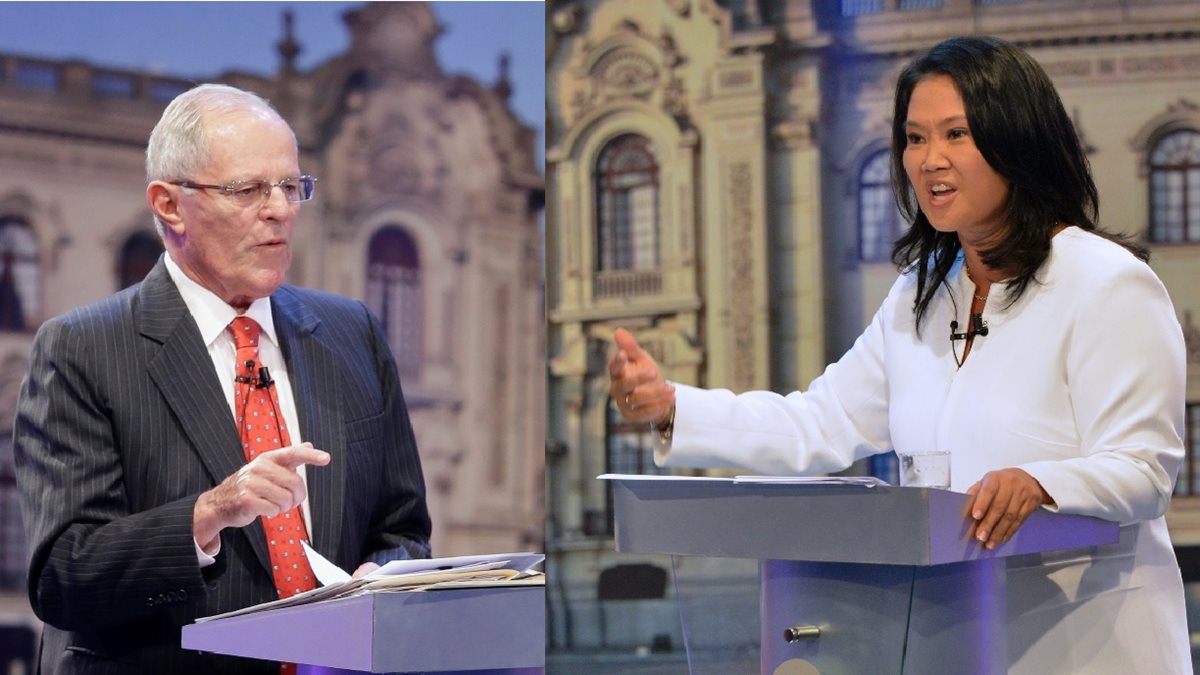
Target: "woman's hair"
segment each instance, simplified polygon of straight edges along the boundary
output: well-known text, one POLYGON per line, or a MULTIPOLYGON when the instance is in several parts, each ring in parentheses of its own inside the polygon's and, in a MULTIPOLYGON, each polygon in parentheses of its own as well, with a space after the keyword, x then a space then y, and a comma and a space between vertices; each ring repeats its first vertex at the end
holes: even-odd
POLYGON ((898 206, 912 225, 893 247, 892 260, 903 270, 916 271, 917 287, 914 309, 918 328, 931 300, 953 266, 961 247, 956 234, 936 231, 919 207, 903 163, 909 102, 917 82, 934 75, 949 75, 962 98, 971 135, 984 160, 1011 185, 1005 208, 1001 243, 979 251, 986 266, 1013 272, 1006 300, 1010 305, 1022 296, 1049 255, 1053 233, 1057 225, 1074 225, 1116 242, 1144 261, 1149 257, 1146 250, 1125 237, 1097 230, 1098 195, 1086 156, 1073 124, 1047 74, 1025 51, 994 37, 960 37, 947 40, 915 58, 900 74, 896 89, 892 136, 892 178, 898 206))

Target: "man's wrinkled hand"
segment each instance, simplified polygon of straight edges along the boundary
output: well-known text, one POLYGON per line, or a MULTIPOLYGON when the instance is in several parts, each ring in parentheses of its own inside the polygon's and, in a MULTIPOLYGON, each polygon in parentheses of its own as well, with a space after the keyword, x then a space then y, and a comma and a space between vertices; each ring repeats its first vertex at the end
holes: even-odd
POLYGON ((314 448, 310 442, 263 453, 213 488, 201 494, 197 501, 194 512, 193 530, 197 543, 205 550, 211 550, 222 528, 246 526, 261 516, 274 516, 287 511, 303 502, 307 495, 305 483, 296 470, 302 465, 311 464, 319 466, 327 465, 331 458, 327 452, 314 448))
POLYGON ((377 563, 371 562, 364 562, 352 574, 352 579, 357 579, 367 575, 381 568, 377 563))

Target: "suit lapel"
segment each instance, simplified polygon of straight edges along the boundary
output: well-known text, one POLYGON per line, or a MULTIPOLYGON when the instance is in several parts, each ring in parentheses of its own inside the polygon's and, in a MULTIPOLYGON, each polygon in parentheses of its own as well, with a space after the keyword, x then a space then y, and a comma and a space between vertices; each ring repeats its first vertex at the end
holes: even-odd
MULTIPOLYGON (((199 456, 214 485, 236 472, 245 464, 245 459, 228 404, 213 370, 212 361, 194 320, 160 259, 139 289, 140 310, 135 319, 143 336, 160 344, 160 348, 147 365, 149 375, 164 397, 199 456)), ((257 519, 242 529, 266 571, 271 569, 261 520, 257 519)))
POLYGON ((315 447, 331 453, 331 463, 325 467, 308 466, 307 473, 313 543, 317 551, 331 560, 336 560, 340 542, 346 468, 344 422, 340 384, 342 375, 332 346, 325 344, 320 328, 320 321, 309 309, 293 288, 283 287, 272 296, 273 314, 282 353, 286 361, 303 440, 311 442, 315 447))

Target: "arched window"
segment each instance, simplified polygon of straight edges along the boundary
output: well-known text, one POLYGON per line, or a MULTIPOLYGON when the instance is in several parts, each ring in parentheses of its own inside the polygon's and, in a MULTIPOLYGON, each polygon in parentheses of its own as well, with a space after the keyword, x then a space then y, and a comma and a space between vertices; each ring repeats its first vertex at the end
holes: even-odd
POLYGON ((121 247, 118 271, 118 278, 119 288, 123 289, 142 281, 157 262, 164 249, 161 239, 155 234, 142 231, 130 235, 121 247))
POLYGON ((418 372, 422 355, 422 306, 421 271, 418 250, 412 237, 399 226, 390 225, 382 228, 374 234, 369 242, 366 291, 367 304, 376 314, 382 322, 401 375, 415 376, 418 372))
POLYGON ((1149 154, 1150 182, 1150 241, 1163 243, 1200 242, 1200 131, 1185 129, 1168 133, 1155 143, 1149 154))
POLYGON ((859 217, 859 259, 867 262, 888 260, 894 243, 900 235, 903 221, 893 196, 889 170, 891 158, 889 150, 882 150, 870 156, 864 163, 859 176, 858 191, 859 217))
POLYGON ((640 271, 656 269, 659 265, 659 236, 658 213, 659 169, 654 147, 645 137, 627 133, 610 141, 599 154, 595 174, 598 211, 597 218, 597 254, 595 262, 597 271, 640 271))
POLYGON ((40 270, 37 241, 32 230, 24 220, 19 218, 0 216, 0 331, 24 331, 30 329, 35 318, 40 315, 40 270))

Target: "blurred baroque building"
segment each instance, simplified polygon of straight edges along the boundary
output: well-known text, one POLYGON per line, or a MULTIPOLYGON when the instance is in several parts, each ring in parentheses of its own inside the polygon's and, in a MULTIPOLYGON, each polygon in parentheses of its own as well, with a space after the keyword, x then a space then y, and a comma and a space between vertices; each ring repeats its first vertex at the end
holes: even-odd
MULTIPOLYGON (((302 206, 294 238, 293 284, 329 290, 365 301, 384 323, 399 368, 424 467, 434 526, 435 555, 540 548, 542 537, 544 354, 539 223, 545 188, 535 160, 536 131, 518 120, 511 109, 507 58, 501 56, 497 81, 491 85, 441 71, 432 46, 443 29, 425 3, 367 4, 344 15, 352 37, 348 51, 302 73, 293 64, 298 51, 288 16, 279 49, 282 66, 273 78, 228 71, 212 79, 257 92, 271 101, 297 131, 303 170, 319 177, 316 200, 302 206)), ((25 558, 13 481, 11 431, 17 393, 34 333, 43 320, 140 280, 162 251, 144 196, 143 154, 148 134, 168 101, 195 83, 169 76, 111 70, 78 61, 56 62, 0 54, 0 582, 22 602, 25 558)))
MULTIPOLYGON (((549 386, 547 517, 550 586, 550 646, 558 650, 680 643, 679 621, 663 583, 642 583, 671 561, 613 554, 607 488, 593 477, 607 471, 654 472, 646 430, 617 421, 608 397, 606 367, 616 326, 629 327, 675 380, 710 387, 788 391, 803 387, 848 348, 869 320, 896 276, 889 250, 902 225, 889 186, 888 154, 894 80, 915 52, 953 35, 994 34, 1026 47, 1051 74, 1087 146, 1101 196, 1101 224, 1135 234, 1152 247, 1152 265, 1171 292, 1188 344, 1187 466, 1181 475, 1170 519, 1186 575, 1199 576, 1192 545, 1200 543, 1200 527, 1190 495, 1200 496, 1200 3, 1182 0, 550 0, 547 12, 547 176, 550 189, 546 244, 549 386)), ((688 628, 695 643, 718 647, 757 643, 755 566, 736 561, 676 560, 678 579, 710 597, 695 596, 688 628), (720 618, 747 611, 748 627, 720 618)))

